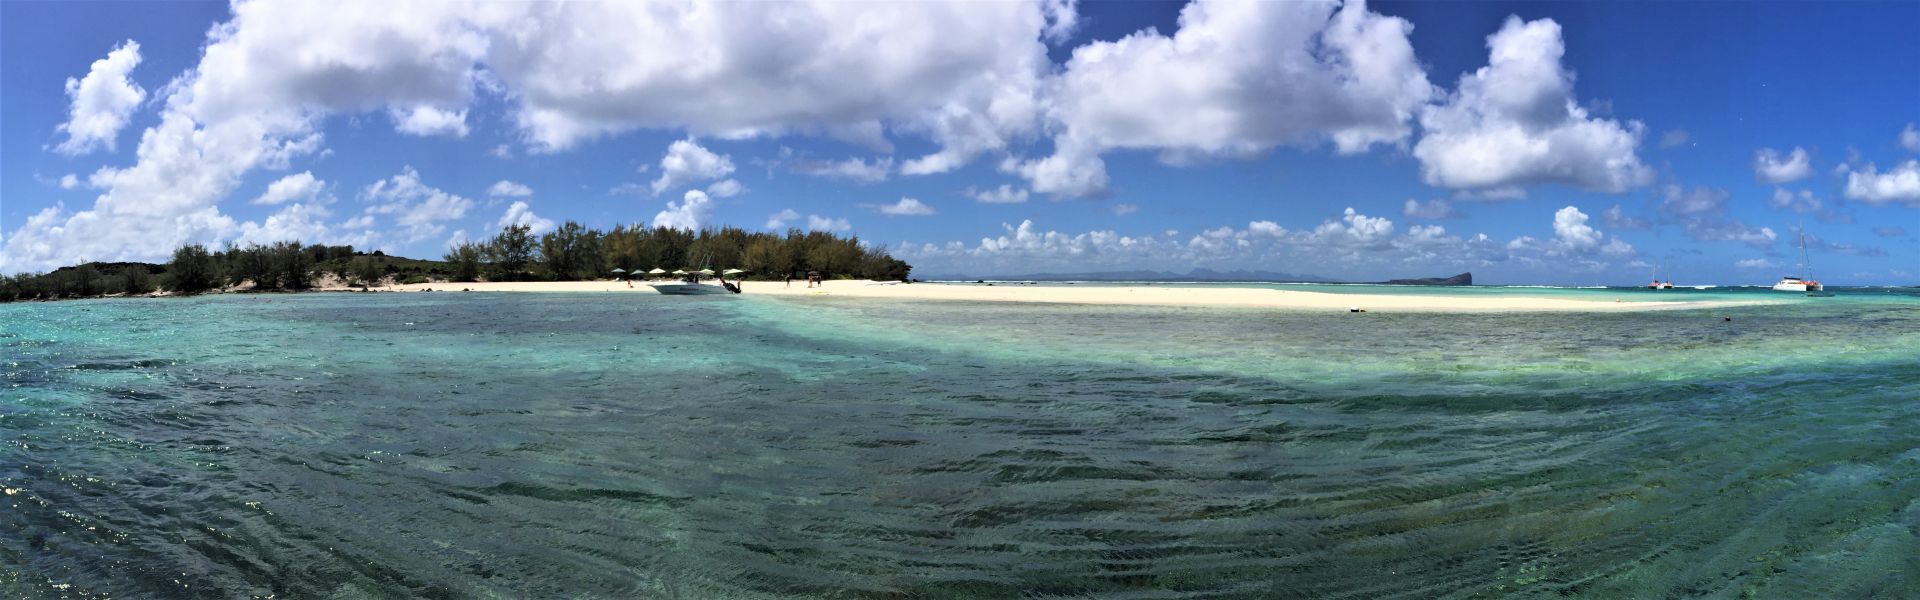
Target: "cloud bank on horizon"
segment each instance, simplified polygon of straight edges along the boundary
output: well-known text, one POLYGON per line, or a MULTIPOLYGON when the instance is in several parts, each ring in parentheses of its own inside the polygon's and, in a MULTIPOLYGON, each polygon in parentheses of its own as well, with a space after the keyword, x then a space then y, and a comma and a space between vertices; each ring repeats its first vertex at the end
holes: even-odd
MULTIPOLYGON (((228 18, 211 29, 190 68, 149 91, 134 81, 143 62, 140 40, 124 40, 64 84, 65 112, 45 153, 112 161, 46 186, 95 196, 41 206, 0 239, 0 272, 39 270, 86 260, 157 260, 179 244, 286 240, 425 250, 508 224, 550 230, 571 211, 509 170, 449 188, 403 157, 343 151, 338 128, 386 126, 397 136, 483 151, 496 160, 548 161, 645 134, 675 137, 650 156, 631 155, 613 192, 656 226, 699 229, 733 206, 767 215, 764 226, 863 232, 841 214, 860 214, 876 228, 907 227, 884 243, 927 273, 978 273, 1220 265, 1315 265, 1359 271, 1500 269, 1544 273, 1638 271, 1673 254, 1653 255, 1620 236, 1667 233, 1744 252, 1728 269, 1778 264, 1780 229, 1749 223, 1733 194, 1649 158, 1649 126, 1577 91, 1564 26, 1553 18, 1508 18, 1481 36, 1482 59, 1456 78, 1435 74, 1416 52, 1414 21, 1374 10, 1363 1, 1255 2, 1196 0, 1182 7, 1173 26, 1071 45, 1088 22, 1073 0, 1008 2, 373 2, 234 2, 228 18), (1101 218, 1122 219, 1141 210, 1133 189, 1116 189, 1109 161, 1143 155, 1167 173, 1224 164, 1251 171, 1277 150, 1401 171, 1439 196, 1379 198, 1403 223, 1334 200, 1320 201, 1292 228, 1261 217, 1186 233, 1131 224, 1069 233, 1041 230, 1021 213, 1032 199, 1105 207, 1101 218), (832 189, 873 189, 830 210, 795 211, 797 184, 768 184, 777 171, 832 189), (1465 230, 1474 216, 1549 201, 1501 239, 1465 230), (911 228, 968 218, 1002 221, 995 235, 911 228), (122 131, 143 122, 132 156, 115 156, 122 131), (940 182, 946 195, 875 188, 940 182), (382 162, 326 175, 326 166, 376 157, 382 162), (1542 190, 1569 190, 1569 202, 1537 199, 1542 190), (750 153, 756 141, 782 144, 777 152, 750 153)), ((1886 209, 1912 223, 1920 196, 1920 135, 1909 125, 1885 133, 1894 154, 1816 168, 1819 149, 1743 149, 1754 183, 1772 191, 1752 205, 1840 227, 1853 217, 1841 208, 1886 209), (1824 172, 1835 181, 1828 195, 1808 186, 1824 172)), ((1657 145, 1681 148, 1699 135, 1670 130, 1657 145)), ((1896 257, 1874 277, 1912 279, 1896 257)), ((1875 235, 1907 248, 1912 238, 1875 235)))

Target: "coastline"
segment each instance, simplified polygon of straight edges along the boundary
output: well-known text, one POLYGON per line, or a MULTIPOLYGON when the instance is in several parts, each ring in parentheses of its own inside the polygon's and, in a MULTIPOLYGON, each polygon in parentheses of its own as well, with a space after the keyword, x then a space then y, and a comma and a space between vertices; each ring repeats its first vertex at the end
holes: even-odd
MULTIPOLYGON (((1129 286, 998 286, 919 283, 911 284, 875 282, 863 280, 834 280, 810 289, 798 280, 790 287, 782 282, 744 281, 744 295, 786 298, 840 298, 980 302, 1009 302, 1098 305, 1132 305, 1346 311, 1353 307, 1369 311, 1440 312, 1607 312, 1717 308, 1761 304, 1766 301, 1614 301, 1516 296, 1484 297, 1404 294, 1355 294, 1252 288, 1183 287, 1175 285, 1129 286)), ((408 292, 470 290, 488 292, 608 292, 655 293, 643 283, 636 281, 631 289, 621 281, 571 281, 567 282, 445 282, 388 286, 385 290, 408 292)))

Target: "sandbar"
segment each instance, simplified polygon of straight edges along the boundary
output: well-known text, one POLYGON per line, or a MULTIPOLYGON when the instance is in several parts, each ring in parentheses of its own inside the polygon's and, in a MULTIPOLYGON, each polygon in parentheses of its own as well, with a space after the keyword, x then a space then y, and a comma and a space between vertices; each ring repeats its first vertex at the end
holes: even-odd
MULTIPOLYGON (((1659 301, 1539 297, 1508 295, 1332 293, 1281 289, 1169 284, 1135 285, 1062 285, 891 283, 856 280, 833 280, 811 289, 799 280, 792 283, 756 281, 744 282, 743 295, 788 298, 855 298, 979 302, 1015 302, 1060 304, 1222 307, 1345 311, 1357 308, 1368 311, 1435 312, 1601 312, 1716 308, 1767 303, 1761 301, 1689 300, 1659 301)), ((655 294, 645 282, 600 281, 431 283, 390 286, 382 289, 398 291, 555 292, 610 292, 655 294)))

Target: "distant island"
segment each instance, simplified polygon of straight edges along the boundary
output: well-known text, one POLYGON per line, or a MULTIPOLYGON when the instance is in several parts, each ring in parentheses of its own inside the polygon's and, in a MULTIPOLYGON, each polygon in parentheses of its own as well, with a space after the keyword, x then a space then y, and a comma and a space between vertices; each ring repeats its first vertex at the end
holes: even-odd
POLYGON ((1270 271, 1246 270, 1219 271, 1203 268, 1197 268, 1184 273, 1146 270, 1063 273, 1038 273, 1009 276, 979 276, 945 275, 928 278, 937 281, 979 281, 983 280, 1018 281, 1156 282, 1259 283, 1368 283, 1394 285, 1473 286, 1472 274, 1468 272, 1452 276, 1412 279, 1395 279, 1383 282, 1364 282, 1270 271))
POLYGON ((1471 272, 1466 272, 1449 277, 1410 279, 1394 279, 1382 283, 1389 285, 1412 285, 1435 286, 1473 286, 1473 281, 1471 272))

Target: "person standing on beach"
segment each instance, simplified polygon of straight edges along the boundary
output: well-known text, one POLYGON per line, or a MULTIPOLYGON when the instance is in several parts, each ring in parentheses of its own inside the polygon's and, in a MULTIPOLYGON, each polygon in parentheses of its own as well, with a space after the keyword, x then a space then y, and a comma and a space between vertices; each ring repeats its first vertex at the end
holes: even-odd
POLYGON ((789 271, 785 276, 785 287, 790 288, 791 286, 792 275, 789 271))

